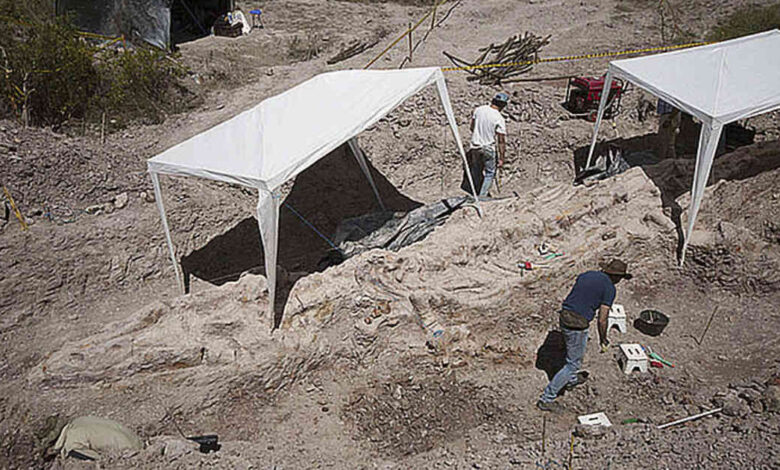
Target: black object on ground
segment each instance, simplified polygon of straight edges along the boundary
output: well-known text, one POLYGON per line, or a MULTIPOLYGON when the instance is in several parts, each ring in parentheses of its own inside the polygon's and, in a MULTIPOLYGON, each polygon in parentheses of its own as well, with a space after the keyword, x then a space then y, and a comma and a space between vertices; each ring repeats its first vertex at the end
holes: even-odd
POLYGON ((641 332, 650 336, 659 336, 669 322, 669 317, 659 311, 653 310, 645 310, 640 313, 640 316, 634 322, 634 327, 641 332))
POLYGON ((209 435, 188 437, 187 439, 195 442, 200 445, 199 451, 205 454, 218 451, 222 447, 218 442, 218 435, 214 434, 215 435, 209 435))
POLYGON ((616 175, 627 171, 631 166, 623 156, 622 149, 616 146, 610 146, 605 154, 599 155, 594 157, 594 162, 591 167, 582 169, 576 177, 573 184, 576 185, 589 183, 609 178, 616 175))
POLYGON ((75 458, 73 459, 84 461, 92 461, 96 460, 92 457, 79 452, 75 450, 71 450, 68 454, 68 457, 75 458))
POLYGON ((339 247, 330 251, 318 264, 319 269, 338 264, 347 259, 369 250, 379 248, 394 251, 422 240, 428 236, 435 228, 443 224, 452 213, 462 207, 471 199, 461 196, 444 199, 434 203, 419 207, 407 213, 397 212, 377 212, 363 216, 344 220, 338 227, 332 241, 339 247))

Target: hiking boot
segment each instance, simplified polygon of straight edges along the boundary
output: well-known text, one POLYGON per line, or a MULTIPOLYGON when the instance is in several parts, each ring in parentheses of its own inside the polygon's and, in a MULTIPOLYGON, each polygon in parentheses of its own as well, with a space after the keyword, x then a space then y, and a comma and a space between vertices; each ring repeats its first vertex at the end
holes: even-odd
POLYGON ((545 402, 540 400, 536 402, 536 407, 540 410, 548 412, 559 412, 562 408, 560 404, 556 402, 545 402))
POLYGON ((578 386, 583 384, 587 382, 588 378, 588 372, 581 371, 576 374, 576 379, 574 382, 570 382, 565 385, 564 389, 566 392, 570 392, 578 386))

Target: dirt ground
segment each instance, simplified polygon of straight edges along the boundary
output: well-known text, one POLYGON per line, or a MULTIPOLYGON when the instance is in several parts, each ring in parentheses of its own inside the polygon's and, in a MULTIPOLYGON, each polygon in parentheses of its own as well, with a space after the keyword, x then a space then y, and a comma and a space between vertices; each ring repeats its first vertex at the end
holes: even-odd
MULTIPOLYGON (((317 264, 330 247, 288 210, 282 210, 280 223, 281 325, 272 330, 255 211, 256 195, 245 189, 192 178, 163 178, 163 194, 180 262, 189 279, 189 295, 178 292, 146 168, 147 158, 323 71, 362 67, 428 9, 428 1, 266 0, 240 6, 263 8, 266 28, 236 39, 210 37, 179 46, 198 107, 155 126, 131 125, 100 138, 100 129, 88 127, 66 134, 0 121, 0 166, 4 180, 31 226, 25 233, 11 213, 0 224, 0 468, 95 468, 95 464, 44 456, 60 426, 76 416, 93 415, 114 419, 135 430, 147 446, 141 451, 105 456, 99 468, 613 468, 780 468, 780 169, 780 112, 752 119, 757 141, 717 158, 684 267, 678 267, 679 227, 686 222, 693 156, 640 166, 589 187, 571 185, 592 131, 592 123, 570 117, 562 107, 566 80, 514 83, 502 88, 510 93, 508 161, 501 175, 500 200, 485 203, 482 219, 470 207, 457 211, 426 239, 396 253, 374 249, 323 271, 317 264), (611 332, 612 350, 600 354, 593 328, 585 359, 590 382, 561 397, 563 412, 545 416, 533 406, 551 374, 561 366, 563 352, 556 311, 577 275, 616 255, 626 260, 635 277, 616 286, 629 320, 628 333, 611 332), (676 365, 626 376, 618 367, 617 343, 645 343, 676 365), (664 311, 672 320, 661 336, 648 337, 630 325, 645 308, 664 311), (566 253, 543 269, 522 273, 518 261, 542 261, 535 248, 544 240, 566 253), (601 435, 576 426, 578 415, 604 411, 614 425, 601 435), (356 40, 380 41, 372 49, 333 66, 325 61, 356 40), (186 435, 218 434, 222 448, 204 455, 178 431, 186 435), (662 431, 655 426, 717 407, 721 413, 662 431)), ((542 57, 660 46, 662 39, 656 2, 637 0, 582 2, 578 0, 465 0, 442 5, 438 24, 416 50, 411 66, 448 66, 442 51, 473 58, 480 48, 526 31, 553 36, 542 57)), ((461 168, 458 154, 432 89, 409 100, 359 137, 384 199, 398 212, 460 193, 461 168)), ((332 234, 341 220, 375 210, 373 195, 346 148, 339 148, 284 187, 285 200, 323 233, 332 234)), ((625 95, 622 113, 601 133, 604 141, 639 150, 650 145, 657 125, 653 98, 634 88, 625 95)), ((743 1, 698 0, 675 3, 678 22, 697 37, 743 1)), ((469 82, 463 73, 445 75, 462 135, 467 138, 469 113, 499 90, 469 82)), ((537 65, 527 78, 602 74, 608 62, 602 59, 537 65)), ((406 45, 398 45, 373 67, 394 69, 405 59, 406 45)))

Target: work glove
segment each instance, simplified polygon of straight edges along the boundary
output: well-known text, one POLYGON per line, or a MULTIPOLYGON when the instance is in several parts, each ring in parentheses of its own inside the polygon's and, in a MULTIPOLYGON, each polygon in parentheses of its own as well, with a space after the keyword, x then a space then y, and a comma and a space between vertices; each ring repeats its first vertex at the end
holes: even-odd
POLYGON ((600 343, 601 351, 601 353, 605 353, 608 352, 609 348, 609 341, 605 341, 605 342, 600 343))

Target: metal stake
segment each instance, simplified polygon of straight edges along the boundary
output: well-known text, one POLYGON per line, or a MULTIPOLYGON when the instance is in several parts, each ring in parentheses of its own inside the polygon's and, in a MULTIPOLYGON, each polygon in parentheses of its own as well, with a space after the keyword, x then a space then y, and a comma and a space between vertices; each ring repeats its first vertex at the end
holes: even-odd
POLYGON ((413 50, 412 23, 410 22, 408 27, 409 49, 409 62, 412 62, 413 50))

